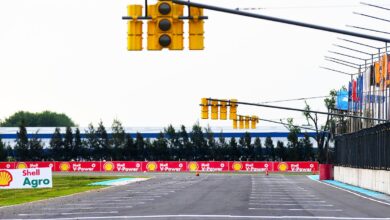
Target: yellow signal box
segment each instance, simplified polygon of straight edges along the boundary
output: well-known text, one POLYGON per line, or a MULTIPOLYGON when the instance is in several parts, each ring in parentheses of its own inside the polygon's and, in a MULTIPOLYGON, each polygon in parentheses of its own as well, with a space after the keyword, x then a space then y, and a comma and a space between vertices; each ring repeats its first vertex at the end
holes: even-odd
POLYGON ((252 119, 248 116, 246 116, 244 117, 245 121, 245 129, 249 129, 250 125, 250 119, 252 119))
POLYGON ((208 111, 209 107, 208 106, 208 102, 207 98, 202 98, 201 101, 201 118, 204 119, 208 119, 208 115, 209 115, 208 111))
POLYGON ((239 117, 238 121, 239 119, 239 129, 244 129, 244 120, 243 116, 237 116, 239 117))
POLYGON ((214 120, 218 120, 218 101, 211 101, 211 119, 214 120))
POLYGON ((227 118, 227 102, 228 101, 224 100, 220 102, 220 119, 222 120, 226 120, 227 118))
POLYGON ((256 126, 259 121, 259 118, 256 116, 252 116, 251 119, 251 129, 256 129, 256 126))
POLYGON ((203 16, 203 8, 191 7, 190 9, 190 13, 193 18, 191 19, 190 17, 189 22, 189 49, 192 50, 203 50, 204 48, 204 23, 203 19, 199 19, 199 16, 203 16))
POLYGON ((183 5, 173 4, 173 15, 172 23, 173 21, 172 32, 172 43, 169 48, 171 50, 183 50, 184 48, 183 42, 184 40, 183 33, 184 35, 184 29, 183 31, 184 23, 182 19, 181 21, 178 17, 183 16, 183 11, 184 7, 183 5))
POLYGON ((237 102, 237 99, 231 99, 230 101, 230 105, 229 118, 230 120, 234 120, 237 119, 237 106, 238 106, 236 102, 237 102))
POLYGON ((142 16, 142 5, 128 5, 127 8, 128 12, 128 16, 132 16, 132 19, 128 21, 128 30, 127 45, 127 49, 130 51, 137 51, 142 50, 142 26, 143 22, 139 20, 138 21, 138 17, 142 16))
POLYGON ((173 4, 171 0, 159 0, 157 4, 148 6, 149 16, 153 17, 148 23, 148 50, 162 50, 163 48, 167 48, 171 50, 183 50, 183 21, 179 20, 179 16, 183 16, 183 10, 184 6, 180 5, 173 4))
POLYGON ((237 129, 237 119, 233 119, 232 122, 233 120, 233 129, 237 129))

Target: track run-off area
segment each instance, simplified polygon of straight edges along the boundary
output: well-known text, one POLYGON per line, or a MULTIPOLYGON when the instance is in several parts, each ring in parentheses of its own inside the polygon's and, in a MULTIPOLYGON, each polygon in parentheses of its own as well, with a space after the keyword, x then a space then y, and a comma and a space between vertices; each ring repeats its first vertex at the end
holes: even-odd
POLYGON ((293 175, 273 174, 267 176, 263 174, 211 174, 201 173, 199 177, 192 173, 146 173, 142 176, 150 176, 149 180, 121 186, 116 186, 68 196, 25 204, 0 208, 0 219, 143 219, 360 219, 364 220, 377 219, 390 219, 390 204, 371 199, 315 181, 304 175, 293 175))

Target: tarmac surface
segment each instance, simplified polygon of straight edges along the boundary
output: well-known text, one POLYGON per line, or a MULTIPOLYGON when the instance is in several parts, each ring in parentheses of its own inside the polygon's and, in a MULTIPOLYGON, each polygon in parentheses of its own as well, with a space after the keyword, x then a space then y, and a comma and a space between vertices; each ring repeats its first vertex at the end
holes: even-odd
POLYGON ((192 173, 166 173, 162 174, 141 174, 153 176, 150 180, 119 186, 58 198, 21 205, 0 208, 0 219, 148 219, 266 219, 360 219, 364 220, 377 219, 390 219, 390 204, 376 201, 312 180, 302 175, 281 175, 275 174, 267 176, 263 174, 201 174, 197 177, 192 173))

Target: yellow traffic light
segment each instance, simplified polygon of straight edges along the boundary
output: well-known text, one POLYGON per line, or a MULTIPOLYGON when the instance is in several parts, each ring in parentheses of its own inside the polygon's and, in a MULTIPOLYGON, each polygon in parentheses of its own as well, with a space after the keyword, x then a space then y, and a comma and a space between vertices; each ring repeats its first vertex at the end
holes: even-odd
POLYGON ((183 12, 184 6, 182 5, 173 4, 173 13, 172 18, 173 16, 172 37, 172 42, 169 48, 171 50, 183 50, 184 48, 183 42, 184 40, 183 34, 184 34, 183 28, 184 24, 184 22, 178 18, 182 16, 183 16, 183 12))
POLYGON ((222 120, 226 120, 227 118, 227 102, 228 101, 224 100, 220 102, 220 119, 222 120))
POLYGON ((252 116, 251 119, 251 129, 256 129, 256 126, 259 121, 258 117, 256 116, 252 116))
POLYGON ((191 15, 193 18, 189 20, 189 49, 192 50, 203 50, 204 48, 204 35, 203 37, 204 31, 204 23, 203 19, 199 19, 199 16, 203 16, 203 8, 191 7, 190 10, 191 15))
POLYGON ((237 129, 237 120, 235 119, 231 121, 233 121, 233 129, 237 129))
POLYGON ((244 117, 245 121, 245 129, 249 129, 250 125, 250 119, 252 119, 248 116, 246 116, 244 117))
POLYGON ((239 122, 239 129, 244 129, 244 120, 243 116, 239 116, 239 120, 238 118, 239 122))
POLYGON ((137 51, 142 50, 142 26, 143 22, 137 19, 138 17, 142 16, 142 5, 129 5, 127 6, 128 12, 128 16, 132 16, 132 19, 128 21, 128 30, 127 45, 127 49, 130 51, 137 51))
POLYGON ((229 118, 230 120, 234 120, 237 119, 237 99, 231 99, 230 101, 230 105, 229 118))
POLYGON ((208 102, 207 98, 202 98, 201 101, 201 118, 204 119, 208 119, 208 102))
POLYGON ((173 4, 171 0, 161 0, 155 5, 149 5, 148 9, 152 18, 148 23, 148 50, 160 50, 164 48, 167 48, 171 50, 183 50, 183 21, 179 20, 179 16, 183 16, 183 10, 184 6, 180 5, 173 4))
POLYGON ((218 101, 211 101, 211 119, 214 120, 218 120, 218 101))

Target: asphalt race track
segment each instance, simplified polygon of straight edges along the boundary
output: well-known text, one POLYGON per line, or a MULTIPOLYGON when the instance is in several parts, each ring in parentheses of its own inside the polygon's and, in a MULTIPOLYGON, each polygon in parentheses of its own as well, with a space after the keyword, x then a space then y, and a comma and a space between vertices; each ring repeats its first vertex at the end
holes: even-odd
POLYGON ((312 180, 305 176, 299 176, 252 174, 201 174, 198 178, 194 174, 184 173, 177 174, 168 173, 164 174, 151 174, 154 178, 147 181, 59 198, 22 205, 0 208, 0 219, 137 219, 288 219, 390 219, 390 204, 380 203, 312 180))

